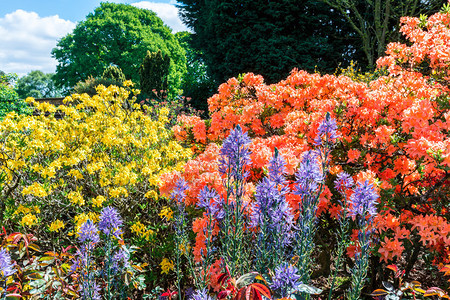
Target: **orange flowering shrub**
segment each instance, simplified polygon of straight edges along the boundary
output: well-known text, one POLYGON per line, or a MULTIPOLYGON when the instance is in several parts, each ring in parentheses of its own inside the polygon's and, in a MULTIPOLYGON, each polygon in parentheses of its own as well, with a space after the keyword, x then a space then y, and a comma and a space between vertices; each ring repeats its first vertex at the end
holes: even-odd
MULTIPOLYGON (((251 178, 247 190, 247 197, 252 198, 252 185, 260 179, 276 147, 287 163, 288 179, 292 179, 303 152, 312 148, 319 125, 327 112, 337 120, 340 138, 331 155, 330 175, 344 170, 353 176, 355 181, 368 180, 376 186, 381 196, 380 213, 373 224, 381 242, 377 252, 381 260, 389 261, 401 258, 407 248, 421 247, 437 254, 435 263, 450 256, 450 214, 448 210, 450 203, 450 88, 450 8, 427 18, 402 18, 402 30, 411 46, 395 43, 388 45, 387 56, 379 59, 378 64, 380 68, 387 67, 388 74, 366 83, 356 81, 346 76, 312 74, 294 69, 286 79, 276 84, 266 85, 262 77, 251 73, 229 80, 220 86, 217 94, 209 99, 210 120, 201 120, 196 117, 179 116, 178 125, 174 128, 177 139, 188 144, 200 153, 196 158, 188 162, 184 172, 176 172, 166 175, 160 189, 162 193, 169 191, 180 176, 188 181, 190 188, 187 193, 186 204, 193 204, 200 189, 207 185, 223 192, 221 178, 216 168, 220 143, 235 126, 239 125, 253 139, 250 147, 252 154, 251 178)), ((339 212, 338 196, 330 183, 323 196, 318 211, 336 217, 339 212)), ((292 207, 297 207, 299 199, 288 199, 292 207)))

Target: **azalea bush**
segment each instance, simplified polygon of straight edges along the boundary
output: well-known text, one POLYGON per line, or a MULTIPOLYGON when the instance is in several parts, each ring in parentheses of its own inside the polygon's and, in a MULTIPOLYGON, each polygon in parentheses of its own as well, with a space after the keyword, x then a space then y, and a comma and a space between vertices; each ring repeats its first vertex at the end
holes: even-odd
POLYGON ((66 244, 88 218, 97 224, 102 207, 112 205, 117 209, 131 229, 126 233, 132 235, 138 246, 143 246, 144 256, 151 265, 158 267, 171 242, 164 231, 167 226, 160 214, 167 202, 159 197, 160 174, 182 169, 184 161, 191 156, 191 150, 184 148, 174 140, 168 124, 169 109, 162 107, 158 110, 158 117, 149 116, 152 107, 142 107, 133 100, 131 88, 108 87, 98 86, 97 94, 91 97, 86 94, 74 94, 64 100, 65 104, 58 107, 45 103, 36 103, 31 97, 27 100, 41 113, 36 116, 22 116, 11 112, 0 123, 0 185, 1 197, 0 222, 10 231, 20 231, 34 234, 42 241, 41 245, 50 250, 66 244), (55 118, 56 112, 63 114, 62 119, 55 118))
MULTIPOLYGON (((238 124, 249 137, 248 177, 240 189, 243 203, 258 202, 258 183, 264 181, 276 149, 285 162, 287 186, 293 187, 304 152, 314 149, 321 122, 328 113, 336 121, 338 140, 327 155, 329 176, 319 194, 316 215, 321 226, 317 234, 324 239, 314 248, 318 257, 331 257, 332 246, 340 241, 333 238, 344 209, 343 197, 332 183, 343 170, 356 182, 371 184, 380 198, 377 205, 378 213, 364 228, 373 235, 377 243, 357 242, 360 238, 356 224, 350 226, 351 241, 346 245, 346 264, 355 264, 354 258, 364 245, 372 258, 363 263, 370 265, 368 273, 373 285, 381 284, 386 275, 377 265, 381 262, 403 264, 408 277, 421 257, 429 267, 428 271, 437 271, 441 263, 448 263, 450 247, 449 233, 450 223, 448 208, 450 204, 449 176, 450 166, 449 126, 450 122, 449 68, 450 5, 445 5, 441 12, 427 18, 402 18, 402 31, 409 41, 408 45, 393 43, 388 46, 387 55, 377 61, 381 72, 372 80, 359 80, 355 77, 313 74, 294 69, 288 79, 268 86, 260 75, 246 74, 230 79, 219 87, 219 92, 208 100, 211 118, 206 121, 196 116, 183 115, 178 118, 179 124, 173 128, 176 138, 197 153, 197 157, 187 162, 183 172, 176 171, 163 176, 163 183, 160 190, 163 195, 169 195, 181 177, 189 187, 185 192, 184 202, 187 207, 201 205, 205 186, 221 195, 228 195, 222 171, 219 165, 222 142, 238 124)), ((192 229, 197 234, 193 252, 199 262, 207 252, 209 219, 205 216, 192 221, 192 229)), ((304 201, 300 196, 288 194, 286 198, 291 209, 296 210, 304 201)), ((318 261, 321 274, 327 274, 331 266, 330 260, 318 261)), ((256 271, 242 262, 234 261, 246 271, 256 271)), ((214 234, 218 229, 212 226, 214 234)))

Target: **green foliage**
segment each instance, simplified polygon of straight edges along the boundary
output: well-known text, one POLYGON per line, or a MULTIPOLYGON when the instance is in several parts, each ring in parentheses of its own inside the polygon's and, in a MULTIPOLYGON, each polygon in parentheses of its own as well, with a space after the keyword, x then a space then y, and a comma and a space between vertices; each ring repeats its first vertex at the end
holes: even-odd
POLYGON ((216 85, 213 79, 209 75, 202 53, 192 47, 192 34, 185 31, 183 32, 177 32, 175 35, 179 42, 186 52, 187 66, 186 64, 187 71, 183 78, 181 88, 185 97, 190 98, 190 102, 194 108, 202 111, 207 112, 208 108, 207 99, 215 93, 216 89, 216 85))
POLYGON ((157 52, 152 52, 148 51, 139 69, 140 81, 141 92, 145 95, 153 95, 155 90, 160 93, 163 91, 167 91, 168 87, 168 79, 170 64, 170 59, 168 55, 164 55, 159 49, 157 52))
POLYGON ((119 67, 111 65, 112 66, 108 66, 104 71, 102 77, 104 79, 112 79, 122 83, 126 80, 125 75, 124 75, 122 70, 119 67))
POLYGON ((109 78, 95 78, 91 76, 84 81, 81 81, 76 84, 73 89, 74 94, 75 93, 80 94, 86 93, 90 96, 97 94, 96 88, 100 85, 105 85, 103 86, 107 87, 111 85, 115 85, 121 87, 123 81, 119 81, 115 79, 109 78))
POLYGON ((4 74, 6 75, 1 75, 0 80, 0 120, 7 114, 12 111, 13 111, 19 114, 27 114, 31 113, 31 108, 24 101, 20 99, 19 95, 17 93, 9 83, 16 78, 15 74, 4 74))
POLYGON ((162 55, 168 55, 171 60, 168 84, 175 89, 179 88, 182 77, 185 72, 185 53, 170 30, 154 12, 146 9, 140 9, 131 5, 110 3, 101 3, 100 7, 96 8, 94 12, 89 14, 85 21, 79 22, 73 32, 62 38, 52 52, 53 56, 58 62, 55 79, 58 86, 73 87, 77 82, 85 80, 90 76, 94 77, 100 77, 106 67, 112 64, 121 68, 126 78, 139 83, 139 67, 142 59, 148 51, 155 52, 161 49, 162 55))
POLYGON ((180 14, 185 23, 196 33, 192 35, 193 47, 201 51, 212 77, 218 82, 222 82, 241 73, 253 72, 261 75, 270 82, 274 82, 284 79, 293 68, 297 68, 312 71, 316 70, 328 72, 334 71, 340 62, 346 61, 348 56, 353 53, 356 46, 349 35, 353 34, 347 23, 320 0, 312 0, 302 1, 301 5, 296 1, 283 0, 271 1, 253 0, 240 1, 238 6, 234 0, 195 1, 191 0, 180 0, 180 14))
POLYGON ((18 79, 16 84, 15 89, 20 98, 24 99, 28 97, 41 98, 57 97, 61 97, 63 92, 55 86, 53 79, 54 74, 50 73, 46 74, 38 70, 34 70, 36 71, 32 71, 25 76, 18 79))

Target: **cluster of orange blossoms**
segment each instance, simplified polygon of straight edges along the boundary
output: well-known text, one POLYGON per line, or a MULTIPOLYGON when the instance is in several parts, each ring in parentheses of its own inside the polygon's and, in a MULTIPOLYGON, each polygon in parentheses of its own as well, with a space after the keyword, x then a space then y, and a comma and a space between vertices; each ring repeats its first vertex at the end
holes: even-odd
MULTIPOLYGON (((320 124, 328 111, 336 120, 341 136, 332 153, 330 169, 331 177, 343 170, 353 175, 355 181, 367 179, 375 183, 381 196, 380 213, 373 224, 382 243, 378 250, 382 260, 388 261, 401 256, 406 245, 414 236, 419 238, 424 247, 441 253, 441 258, 450 257, 450 213, 444 206, 449 205, 450 139, 450 13, 440 12, 425 20, 416 18, 402 18, 402 31, 412 46, 395 43, 388 45, 387 56, 379 59, 378 67, 387 67, 388 74, 368 83, 356 81, 346 76, 311 74, 304 71, 293 70, 288 78, 276 84, 265 84, 262 77, 249 73, 238 79, 232 78, 219 87, 219 92, 208 100, 211 119, 206 122, 198 117, 180 116, 178 125, 173 128, 177 139, 189 144, 199 155, 187 163, 184 172, 175 172, 165 175, 160 191, 167 194, 181 175, 190 184, 185 201, 187 205, 195 204, 199 192, 206 184, 223 193, 222 180, 217 168, 220 143, 237 124, 252 137, 251 176, 246 187, 246 196, 250 202, 257 184, 276 147, 286 161, 289 175, 293 175, 304 151, 311 149, 320 124)), ((331 187, 331 181, 328 189, 324 189, 318 213, 328 213, 335 218, 341 209, 331 187)), ((299 197, 290 196, 289 200, 293 208, 298 207, 299 197)), ((196 246, 202 248, 201 237, 196 246)))

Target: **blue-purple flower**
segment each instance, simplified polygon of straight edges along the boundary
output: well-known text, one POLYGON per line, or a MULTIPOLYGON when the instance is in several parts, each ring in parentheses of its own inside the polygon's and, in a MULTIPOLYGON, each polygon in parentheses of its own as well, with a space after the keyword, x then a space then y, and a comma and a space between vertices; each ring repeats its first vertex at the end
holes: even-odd
POLYGON ((198 200, 197 205, 201 208, 205 208, 208 215, 210 215, 220 221, 224 217, 223 204, 223 199, 218 195, 216 191, 205 186, 200 192, 198 196, 198 200))
POLYGON ((122 234, 122 230, 119 228, 121 227, 123 222, 120 216, 120 215, 115 208, 111 207, 108 206, 103 209, 101 213, 99 224, 99 228, 104 234, 108 235, 112 235, 118 239, 120 239, 120 235, 122 234))
POLYGON ((81 299, 97 300, 101 300, 100 291, 101 290, 99 286, 94 282, 88 281, 84 281, 80 287, 80 291, 81 299))
POLYGON ((306 152, 305 152, 296 175, 296 190, 294 193, 303 197, 301 198, 309 197, 317 192, 320 184, 324 182, 324 175, 322 170, 317 159, 319 154, 315 151, 311 150, 306 152))
POLYGON ((241 181, 249 175, 247 173, 243 173, 243 171, 250 163, 250 153, 249 145, 251 141, 247 134, 243 132, 239 124, 235 129, 231 131, 228 137, 224 140, 223 145, 220 151, 219 166, 219 172, 223 175, 227 174, 228 176, 232 178, 236 181, 241 181))
POLYGON ((94 224, 89 218, 86 222, 81 225, 78 238, 80 242, 85 243, 91 243, 95 244, 99 242, 99 236, 97 227, 94 224))
POLYGON ((344 172, 340 172, 337 176, 336 180, 334 181, 335 187, 338 191, 342 193, 343 192, 347 189, 351 189, 353 187, 354 183, 353 179, 352 178, 348 173, 344 172))
POLYGON ((171 193, 171 199, 175 201, 176 201, 177 204, 181 204, 186 196, 186 191, 189 188, 186 181, 184 179, 180 178, 176 183, 174 190, 171 193))
POLYGON ((377 214, 377 209, 376 207, 377 203, 378 195, 375 190, 373 185, 366 180, 364 183, 358 182, 356 187, 353 193, 350 197, 350 202, 349 200, 350 207, 349 212, 352 217, 360 216, 364 220, 367 214, 372 218, 377 214))
POLYGON ((195 291, 191 296, 189 299, 192 300, 213 300, 213 298, 208 295, 206 287, 205 289, 195 291))
POLYGON ((320 146, 323 144, 324 139, 327 143, 331 143, 339 137, 337 133, 337 126, 336 121, 333 117, 332 119, 329 113, 327 113, 324 120, 323 121, 319 126, 318 131, 318 135, 314 141, 315 141, 315 145, 320 146))
POLYGON ((15 273, 17 271, 14 269, 14 265, 11 262, 11 258, 7 250, 2 248, 0 251, 0 279, 5 279, 15 273))
POLYGON ((272 277, 272 283, 269 287, 279 296, 283 297, 288 297, 297 290, 302 283, 300 280, 301 276, 297 274, 299 270, 294 266, 287 263, 283 263, 276 268, 272 277))

